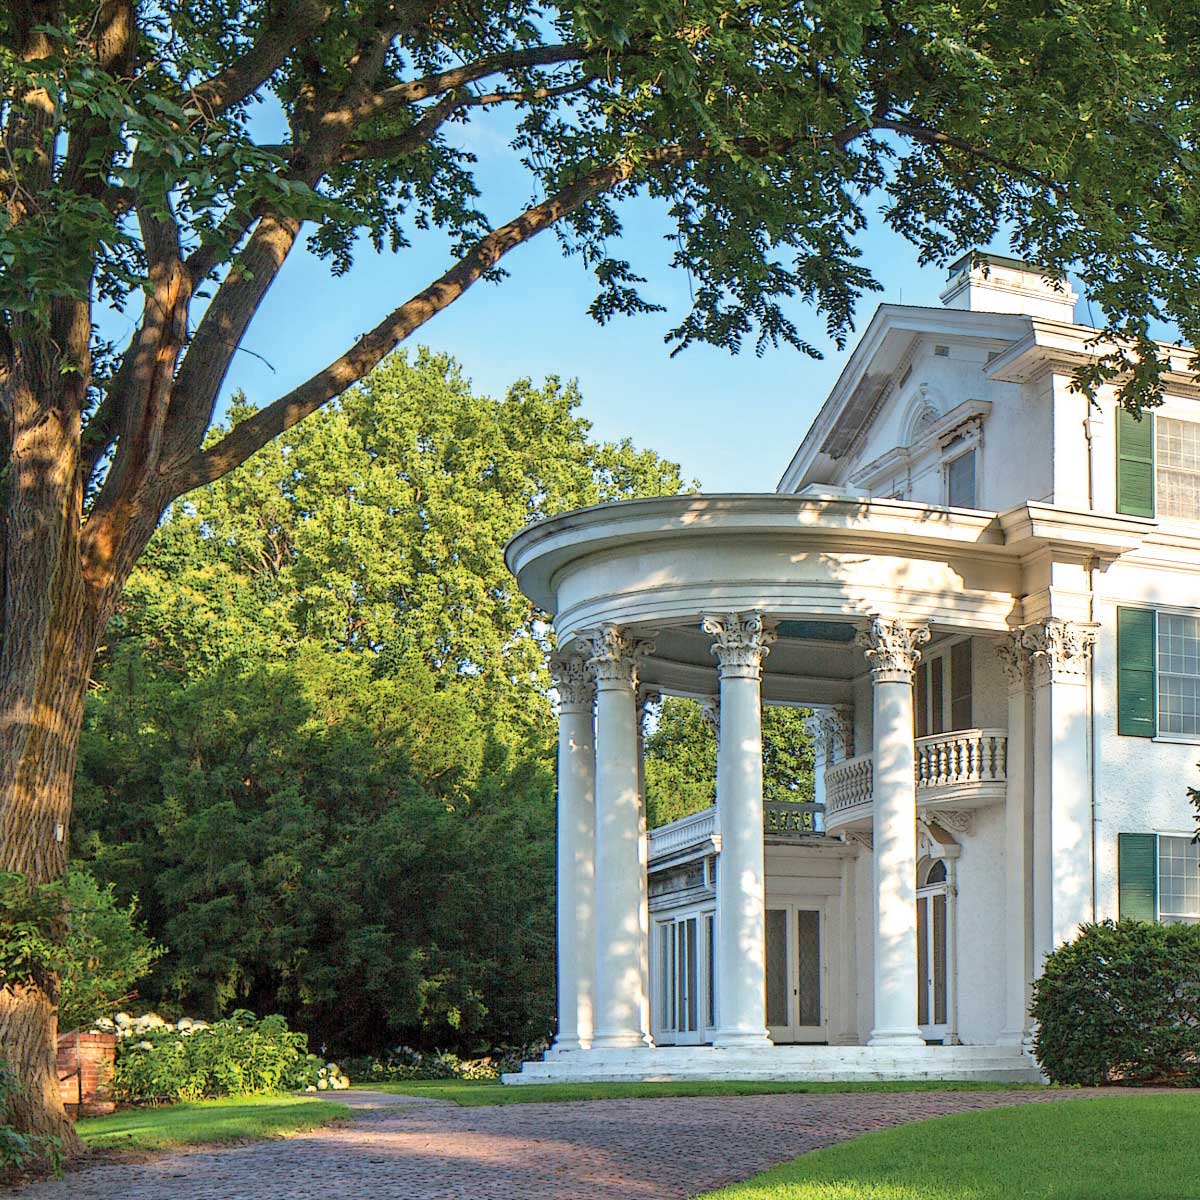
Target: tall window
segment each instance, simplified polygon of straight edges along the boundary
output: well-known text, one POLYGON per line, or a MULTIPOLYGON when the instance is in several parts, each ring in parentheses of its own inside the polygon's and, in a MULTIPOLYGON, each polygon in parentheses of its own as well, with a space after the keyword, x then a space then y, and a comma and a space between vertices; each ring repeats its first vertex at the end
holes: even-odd
POLYGON ((1157 632, 1158 728, 1160 733, 1190 736, 1200 735, 1200 617, 1159 611, 1157 632))
POLYGON ((1158 918, 1165 923, 1200 923, 1200 845, 1194 844, 1189 836, 1158 835, 1158 918))
POLYGON ((1200 422, 1183 421, 1157 416, 1155 423, 1155 466, 1157 511, 1160 516, 1200 519, 1200 422))
POLYGON ((947 502, 950 507, 974 508, 976 504, 975 454, 972 449, 950 462, 947 467, 947 502))

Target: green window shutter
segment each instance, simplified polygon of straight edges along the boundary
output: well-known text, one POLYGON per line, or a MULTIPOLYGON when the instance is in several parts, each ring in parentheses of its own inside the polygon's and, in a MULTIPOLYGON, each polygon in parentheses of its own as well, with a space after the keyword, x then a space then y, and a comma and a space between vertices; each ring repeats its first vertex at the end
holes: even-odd
POLYGON ((1118 733, 1129 736, 1152 737, 1157 733, 1156 700, 1156 621, 1154 610, 1119 607, 1117 611, 1117 647, 1118 733))
POLYGON ((1157 839, 1156 834, 1119 833, 1118 845, 1119 918, 1155 921, 1157 916, 1157 839))
POLYGON ((1117 420, 1117 463, 1116 474, 1117 510, 1120 514, 1148 517, 1155 516, 1154 494, 1154 423, 1152 414, 1144 413, 1139 421, 1125 409, 1119 408, 1117 420))

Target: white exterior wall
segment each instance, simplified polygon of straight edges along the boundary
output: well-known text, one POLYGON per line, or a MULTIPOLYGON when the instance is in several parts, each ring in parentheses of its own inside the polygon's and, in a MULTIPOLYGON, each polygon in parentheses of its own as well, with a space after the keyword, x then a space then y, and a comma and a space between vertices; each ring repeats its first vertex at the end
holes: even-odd
POLYGON ((957 1034, 964 1044, 994 1044, 1004 1025, 1004 925, 999 916, 1005 910, 1004 809, 1000 804, 974 810, 972 832, 957 837, 962 849, 955 866, 957 882, 956 911, 956 942, 953 962, 957 984, 957 1034))

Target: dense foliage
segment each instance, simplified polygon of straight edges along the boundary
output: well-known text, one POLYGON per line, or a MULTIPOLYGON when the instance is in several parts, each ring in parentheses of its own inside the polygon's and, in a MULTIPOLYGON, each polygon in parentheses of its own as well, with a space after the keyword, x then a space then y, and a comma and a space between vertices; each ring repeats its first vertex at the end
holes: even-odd
POLYGON ((1046 957, 1042 976, 1035 982, 1032 1015, 1037 1024, 1035 1052, 1042 1069, 1055 1083, 1094 1086, 1112 1082, 1200 1085, 1200 926, 1188 924, 1163 925, 1129 920, 1108 921, 1086 926, 1074 941, 1064 944, 1046 957))
POLYGON ((316 1086, 329 1070, 323 1060, 309 1053, 306 1034, 292 1031, 280 1015, 258 1019, 250 1012, 238 1010, 227 1019, 188 1032, 164 1028, 148 1030, 119 1042, 111 1084, 112 1095, 119 1101, 161 1103, 304 1089, 316 1086))
POLYGON ((500 552, 507 536, 535 517, 603 499, 680 490, 678 470, 651 454, 590 441, 571 387, 520 383, 500 402, 473 395, 451 360, 423 354, 393 359, 354 393, 168 515, 108 632, 84 733, 74 838, 98 875, 139 898, 151 930, 170 950, 142 991, 162 1009, 216 1015, 238 1006, 279 1013, 334 1051, 377 1051, 400 1040, 474 1053, 492 1044, 535 1040, 547 1034, 553 1007, 554 736, 540 616, 515 588, 500 552))
POLYGON ((163 951, 146 935, 137 917, 135 900, 118 902, 113 884, 102 886, 86 871, 74 867, 60 884, 33 885, 18 873, 0 873, 0 986, 13 987, 54 973, 60 982, 59 1027, 64 1031, 88 1026, 129 1000, 138 981, 144 978, 163 951))
POLYGON ((19 1089, 19 1082, 0 1059, 0 1186, 8 1179, 25 1170, 40 1165, 59 1168, 62 1156, 60 1143, 57 1138, 42 1136, 17 1129, 8 1122, 8 1100, 19 1089))
MULTIPOLYGON (((703 719, 701 705, 690 699, 668 697, 663 700, 646 738, 646 797, 648 822, 652 828, 705 808, 715 803, 716 735, 703 719)), ((763 709, 764 799, 768 802, 813 800, 813 758, 811 740, 804 727, 805 710, 770 705, 763 709)))

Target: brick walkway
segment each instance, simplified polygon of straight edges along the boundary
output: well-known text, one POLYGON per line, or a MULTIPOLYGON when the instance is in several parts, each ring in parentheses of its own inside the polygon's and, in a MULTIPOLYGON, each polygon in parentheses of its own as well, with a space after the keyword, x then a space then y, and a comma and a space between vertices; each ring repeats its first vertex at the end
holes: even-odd
POLYGON ((1054 1093, 1008 1091, 749 1096, 607 1101, 464 1108, 445 1102, 353 1093, 349 1098, 358 1111, 353 1122, 298 1136, 220 1149, 170 1153, 139 1163, 96 1165, 72 1172, 64 1180, 35 1184, 16 1193, 24 1200, 323 1200, 331 1196, 368 1200, 683 1200, 817 1148, 872 1130, 948 1114, 1056 1098, 1054 1093))

